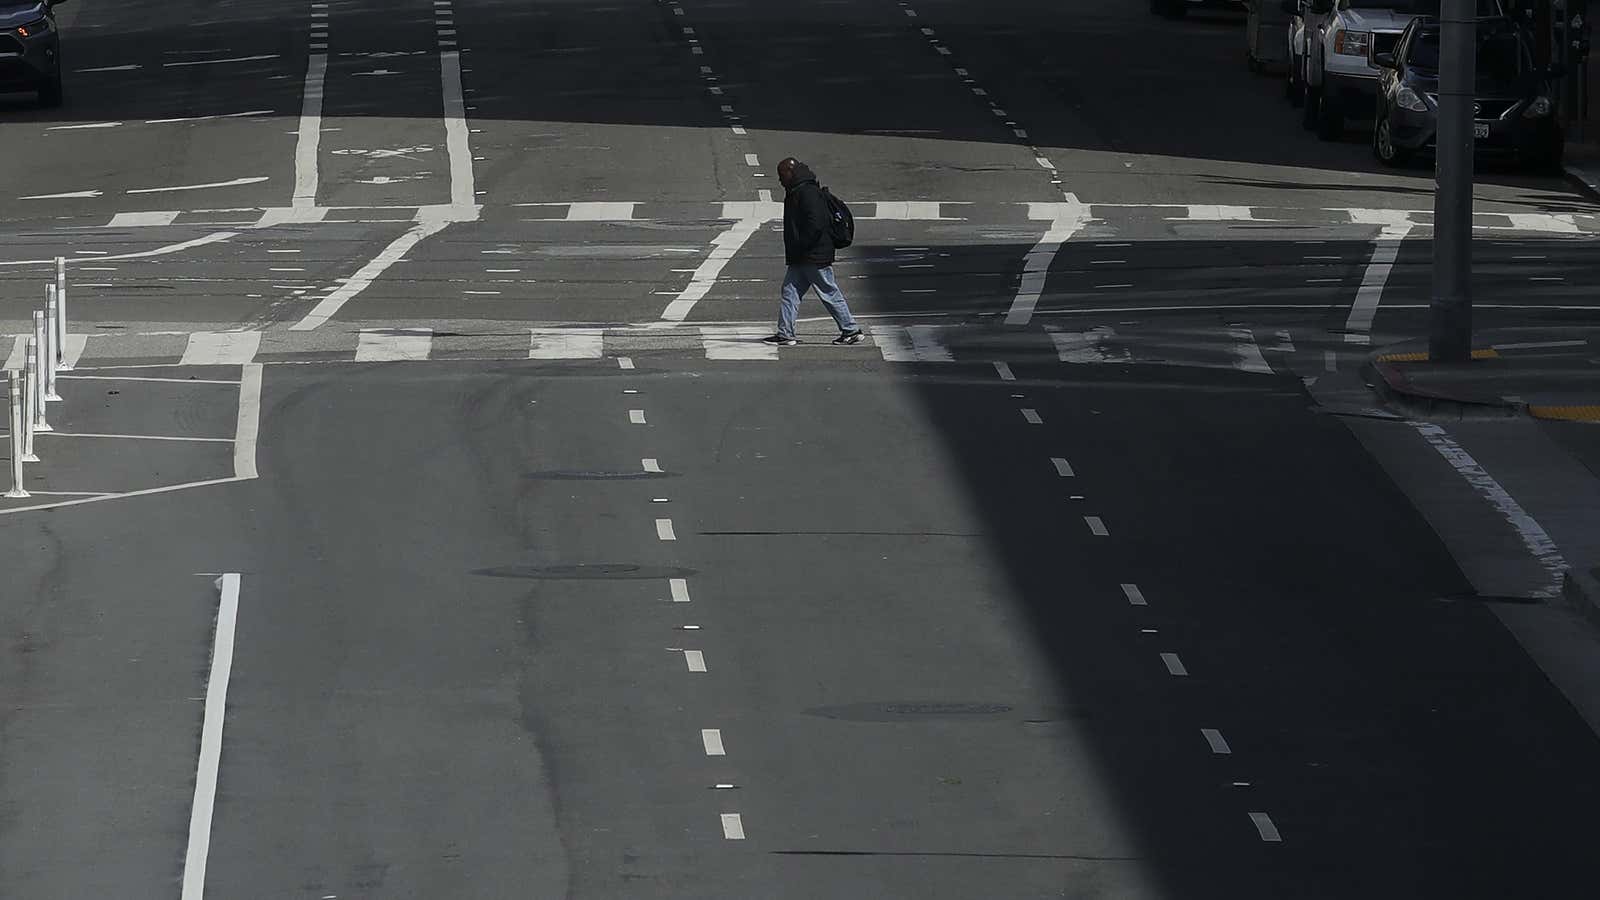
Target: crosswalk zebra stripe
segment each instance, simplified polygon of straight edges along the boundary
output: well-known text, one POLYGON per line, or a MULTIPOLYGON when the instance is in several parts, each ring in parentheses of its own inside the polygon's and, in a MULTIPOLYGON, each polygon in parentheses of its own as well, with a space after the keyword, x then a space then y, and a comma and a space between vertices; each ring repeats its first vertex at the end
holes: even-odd
POLYGON ((385 329, 381 330, 364 330, 359 333, 355 361, 362 362, 403 361, 425 361, 430 353, 433 335, 431 329, 385 329))
POLYGON ((767 329, 760 327, 738 326, 705 326, 700 329, 706 359, 733 360, 776 360, 780 359, 777 347, 761 343, 760 339, 769 333, 767 329))
POLYGON ((252 362, 259 348, 261 333, 254 331, 238 332, 195 332, 190 335, 184 352, 179 364, 184 366, 201 365, 240 365, 252 362))
POLYGON ((872 328, 872 337, 885 361, 944 362, 953 361, 953 356, 943 340, 943 330, 938 326, 923 325, 903 326, 880 326, 872 328))
POLYGON ((533 328, 528 359, 598 359, 603 357, 604 330, 599 328, 557 329, 549 328, 533 328))

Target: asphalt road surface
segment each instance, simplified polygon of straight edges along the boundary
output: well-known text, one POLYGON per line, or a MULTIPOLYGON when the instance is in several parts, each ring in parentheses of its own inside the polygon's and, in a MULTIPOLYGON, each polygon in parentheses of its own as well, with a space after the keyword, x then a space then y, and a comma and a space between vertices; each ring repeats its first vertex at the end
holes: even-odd
MULTIPOLYGON (((1379 170, 1359 130, 1328 144, 1301 130, 1277 80, 1247 74, 1238 17, 1152 18, 1142 2, 1003 0, 347 0, 297 3, 73 0, 61 8, 67 105, 42 111, 27 96, 0 97, 0 348, 16 366, 57 255, 68 258, 70 361, 23 498, 0 504, 0 898, 1258 898, 1581 897, 1595 891, 1600 740, 1488 607, 1400 485, 1307 389, 1356 374, 1372 347, 1422 329, 1430 290, 1431 173, 1379 170), (858 237, 837 270, 870 341, 834 348, 831 323, 808 301, 798 348, 767 348, 782 263, 775 162, 802 157, 857 211, 858 237)), ((1479 173, 1475 252, 1479 323, 1504 327, 1592 322, 1597 206, 1556 178, 1489 168, 1479 173)))

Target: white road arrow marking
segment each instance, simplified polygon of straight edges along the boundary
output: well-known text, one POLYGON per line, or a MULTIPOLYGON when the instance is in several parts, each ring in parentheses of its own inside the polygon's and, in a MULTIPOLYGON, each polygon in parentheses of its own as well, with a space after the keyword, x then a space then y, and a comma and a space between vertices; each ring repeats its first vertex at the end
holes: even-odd
POLYGON ((104 192, 97 190, 91 190, 87 191, 69 192, 64 193, 26 196, 18 199, 27 200, 64 199, 87 198, 94 198, 102 196, 104 192))
POLYGON ((196 190, 240 186, 261 183, 269 180, 269 176, 260 176, 235 179, 230 181, 204 184, 137 189, 131 189, 125 192, 131 195, 196 190))

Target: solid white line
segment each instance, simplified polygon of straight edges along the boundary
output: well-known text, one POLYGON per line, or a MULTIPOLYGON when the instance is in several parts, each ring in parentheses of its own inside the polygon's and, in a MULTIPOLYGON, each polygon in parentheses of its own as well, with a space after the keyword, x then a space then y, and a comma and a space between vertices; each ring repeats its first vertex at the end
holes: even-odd
MULTIPOLYGON (((212 233, 203 237, 164 246, 151 250, 120 254, 96 256, 96 261, 124 260, 155 257, 175 254, 187 250, 227 240, 238 236, 238 232, 225 231, 212 233)), ((12 260, 0 261, 0 266, 29 266, 51 264, 53 259, 44 260, 12 260)))
POLYGON ((0 509, 0 516, 17 514, 48 509, 62 508, 119 499, 170 493, 197 488, 237 483, 244 479, 228 477, 169 485, 154 488, 92 496, 75 499, 28 506, 0 509))
POLYGON ((688 589, 686 579, 678 578, 669 579, 670 590, 673 602, 687 603, 691 600, 688 589))
POLYGON ((1170 674, 1174 676, 1187 676, 1189 673, 1176 653, 1161 653, 1160 656, 1170 674))
POLYGON ((97 73, 134 71, 143 67, 137 64, 128 64, 123 65, 89 68, 74 70, 79 73, 97 73))
POLYGON ((1385 225, 1374 243, 1374 249, 1345 325, 1347 333, 1365 333, 1370 332, 1384 288, 1404 239, 1413 226, 1409 223, 1385 225))
MULTIPOLYGON (((111 375, 64 375, 58 375, 58 379, 75 380, 123 381, 142 382, 221 385, 236 386, 240 384, 239 380, 183 378, 169 378, 111 375)), ((106 366, 91 369, 95 371, 118 368, 117 366, 106 366)), ((164 368, 168 366, 142 366, 134 368, 164 368)))
POLYGON ((1148 606, 1147 601, 1141 590, 1136 584, 1124 583, 1121 587, 1130 605, 1141 606, 1148 606))
POLYGON ((636 202, 573 202, 568 205, 566 221, 633 221, 636 202))
POLYGON ((203 900, 205 877, 221 753, 228 686, 232 663, 239 599, 240 577, 236 572, 223 575, 217 582, 220 593, 210 670, 205 699, 201 740, 181 890, 181 900, 203 900))
POLYGON ((1007 363, 1003 362, 995 362, 994 365, 997 373, 1002 381, 1015 381, 1015 376, 1007 363))
POLYGON ((1024 408, 1020 411, 1023 417, 1029 424, 1042 424, 1042 419, 1035 409, 1028 408, 1024 408))
POLYGON ((1201 728, 1202 733, 1212 752, 1218 755, 1231 755, 1231 748, 1221 734, 1219 730, 1211 728, 1201 728))
POLYGON ((125 193, 132 195, 199 190, 242 186, 261 183, 269 180, 269 176, 255 176, 251 177, 243 177, 223 182, 138 189, 129 189, 125 193))
POLYGON ((702 729, 701 734, 706 756, 724 756, 726 753, 720 729, 702 729))
POLYGON ((1084 520, 1093 535, 1098 536, 1108 536, 1109 532, 1101 517, 1095 516, 1085 516, 1084 520))
POLYGON ((105 129, 118 127, 124 124, 123 122, 103 122, 99 123, 90 123, 71 125, 55 126, 45 129, 48 131, 105 129))
POLYGON ((309 59, 303 91, 303 103, 295 154, 295 181, 292 206, 299 208, 311 208, 316 206, 319 183, 319 151, 325 80, 328 63, 327 54, 312 54, 309 59))
POLYGON ((262 333, 258 331, 237 332, 195 332, 190 335, 179 364, 183 366, 204 365, 242 365, 252 362, 259 348, 262 333))
POLYGON ((242 479, 257 478, 256 451, 259 432, 260 407, 263 373, 262 364, 247 363, 242 366, 239 402, 234 443, 234 459, 235 477, 242 479))
POLYGON ((603 328, 589 328, 563 329, 559 328, 532 328, 528 359, 597 359, 603 357, 603 328))
POLYGON ((1262 841, 1267 842, 1282 842, 1280 833, 1268 814, 1261 812, 1250 812, 1249 816, 1256 827, 1262 841))
POLYGON ((1441 426, 1420 422, 1411 422, 1414 428, 1457 472, 1465 481, 1494 506, 1503 518, 1518 534, 1525 546, 1551 577, 1551 584, 1541 592, 1547 597, 1559 597, 1564 576, 1569 567, 1560 550, 1539 523, 1463 448, 1441 426))
POLYGON ((451 175, 451 204, 454 215, 470 220, 477 219, 477 204, 473 165, 462 85, 460 55, 457 50, 445 50, 440 53, 441 75, 447 148, 451 175))
POLYGON ((1058 204, 1056 215, 1046 232, 1026 257, 1021 283, 1004 320, 1006 325, 1024 325, 1030 321, 1043 292, 1049 267, 1062 245, 1083 228, 1090 218, 1089 207, 1075 204, 1058 204))
POLYGON ((667 306, 662 314, 662 321, 683 323, 696 303, 712 289, 720 272, 751 237, 758 231, 765 220, 752 217, 740 219, 712 241, 710 254, 695 270, 688 285, 667 306))
POLYGON ((676 539, 672 521, 666 518, 659 518, 655 520, 655 525, 659 540, 664 541, 675 541, 676 539))
POLYGON ((1491 346, 1496 350, 1515 350, 1548 349, 1566 347, 1572 347, 1587 346, 1588 340, 1565 340, 1563 341, 1550 341, 1496 344, 1491 346))
POLYGON ((638 409, 629 409, 629 420, 631 424, 646 424, 645 411, 638 409))
POLYGON ((361 362, 423 361, 427 359, 431 349, 432 333, 430 329, 386 329, 382 331, 363 330, 359 332, 355 361, 361 362))
POLYGON ((269 54, 219 59, 173 62, 163 63, 164 67, 184 67, 258 61, 280 58, 278 54, 269 54))
POLYGON ((272 114, 274 110, 251 110, 238 113, 222 114, 150 120, 145 120, 144 124, 165 124, 188 123, 206 121, 263 116, 272 114))
POLYGON ((59 431, 40 432, 53 438, 61 438, 65 437, 128 440, 143 440, 173 442, 215 443, 233 443, 234 438, 219 438, 138 434, 69 432, 59 431))
POLYGON ((1060 477, 1074 477, 1075 473, 1067 460, 1063 458, 1051 458, 1051 461, 1060 477))
POLYGON ((430 217, 416 223, 412 228, 395 239, 336 290, 321 301, 302 319, 290 327, 292 331, 312 330, 324 324, 349 301, 364 291, 385 271, 405 256, 410 249, 426 238, 444 229, 451 219, 430 217))
POLYGON ((745 835, 740 814, 736 813, 723 813, 720 817, 725 838, 729 840, 745 840, 745 835))
POLYGON ((664 472, 663 471, 657 459, 653 458, 644 458, 641 461, 644 472, 648 473, 657 474, 664 472))
POLYGON ((683 655, 689 672, 703 673, 708 671, 703 652, 699 650, 683 650, 683 655))

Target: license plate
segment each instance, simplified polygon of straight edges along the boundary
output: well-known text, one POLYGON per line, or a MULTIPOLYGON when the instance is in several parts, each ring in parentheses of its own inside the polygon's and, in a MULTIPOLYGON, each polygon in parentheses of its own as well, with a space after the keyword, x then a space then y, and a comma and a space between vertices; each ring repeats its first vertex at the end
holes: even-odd
POLYGON ((1473 130, 1475 139, 1487 139, 1490 135, 1490 123, 1474 123, 1473 130))

